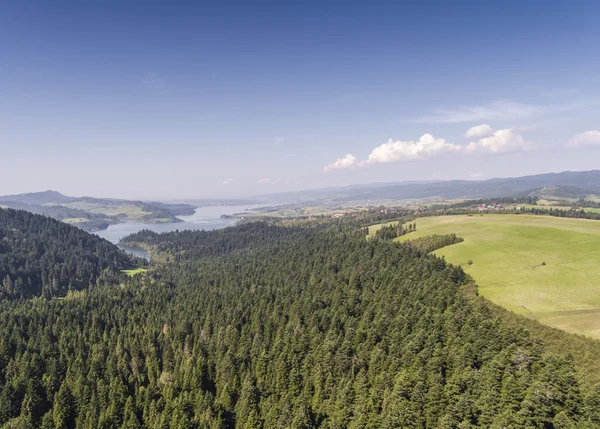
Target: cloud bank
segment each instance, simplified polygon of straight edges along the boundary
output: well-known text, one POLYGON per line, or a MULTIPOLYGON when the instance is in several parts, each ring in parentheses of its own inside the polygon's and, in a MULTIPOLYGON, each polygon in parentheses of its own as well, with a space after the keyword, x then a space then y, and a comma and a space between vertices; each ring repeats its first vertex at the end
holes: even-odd
POLYGON ((578 147, 593 146, 600 147, 600 131, 596 130, 590 130, 574 135, 567 143, 567 145, 573 147, 578 147))
MULTIPOLYGON (((462 154, 470 154, 474 153, 494 155, 512 153, 530 149, 534 146, 520 135, 509 128, 494 131, 487 123, 472 127, 466 131, 465 136, 475 139, 466 145, 460 145, 449 143, 442 138, 436 138, 428 133, 423 135, 416 141, 391 140, 373 149, 366 160, 360 161, 352 154, 347 154, 324 167, 324 171, 362 167, 375 164, 402 162, 425 159, 449 153, 462 154)), ((597 137, 600 145, 600 132, 597 137)))
POLYGON ((340 158, 324 167, 324 171, 329 171, 337 169, 345 169, 350 168, 356 165, 357 160, 354 156, 350 154, 346 154, 344 157, 340 158))
POLYGON ((367 161, 368 164, 387 163, 420 159, 425 159, 446 152, 455 152, 460 151, 460 147, 456 145, 447 143, 444 139, 436 138, 430 134, 425 134, 417 141, 394 141, 391 139, 386 143, 375 148, 370 154, 367 161))
POLYGON ((511 128, 506 128, 508 129, 497 130, 490 136, 479 139, 478 141, 469 143, 464 149, 467 152, 480 152, 494 154, 501 154, 517 152, 529 148, 531 145, 519 134, 514 133, 511 128))
POLYGON ((483 124, 481 125, 475 126, 470 128, 465 134, 466 137, 471 138, 479 138, 486 137, 490 135, 494 132, 492 128, 488 125, 487 124, 483 124))

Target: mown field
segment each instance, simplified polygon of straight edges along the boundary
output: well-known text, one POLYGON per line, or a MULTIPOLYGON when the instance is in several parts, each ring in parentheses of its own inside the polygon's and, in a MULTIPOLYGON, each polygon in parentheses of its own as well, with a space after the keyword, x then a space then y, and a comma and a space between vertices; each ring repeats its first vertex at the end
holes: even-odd
POLYGON ((437 250, 436 254, 455 264, 460 264, 477 282, 480 294, 494 302, 514 312, 528 316, 548 325, 572 332, 600 338, 600 222, 588 220, 526 215, 478 215, 444 216, 417 219, 417 232, 403 236, 398 240, 407 240, 427 235, 454 233, 464 238, 464 242, 437 250))

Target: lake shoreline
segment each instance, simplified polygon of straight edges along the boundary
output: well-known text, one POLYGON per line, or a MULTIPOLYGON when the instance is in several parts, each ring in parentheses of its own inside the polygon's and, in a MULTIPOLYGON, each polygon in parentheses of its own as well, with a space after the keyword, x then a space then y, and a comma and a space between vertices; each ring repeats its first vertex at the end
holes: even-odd
MULTIPOLYGON (((252 209, 264 206, 265 205, 238 205, 220 206, 208 206, 196 208, 194 214, 189 216, 179 216, 181 222, 154 223, 130 222, 124 222, 112 225, 103 230, 92 233, 110 241, 114 244, 119 245, 121 239, 129 235, 140 231, 146 229, 159 233, 189 230, 211 230, 220 229, 236 225, 241 219, 233 214, 250 213, 252 209)), ((120 246, 125 251, 136 256, 145 258, 149 258, 149 254, 142 249, 130 248, 127 246, 120 246)))

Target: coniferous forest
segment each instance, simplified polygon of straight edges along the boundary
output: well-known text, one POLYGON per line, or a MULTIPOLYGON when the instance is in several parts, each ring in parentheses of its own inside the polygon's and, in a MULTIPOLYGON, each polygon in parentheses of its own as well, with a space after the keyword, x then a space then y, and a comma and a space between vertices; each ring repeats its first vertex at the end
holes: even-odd
POLYGON ((64 296, 69 290, 91 289, 103 284, 113 284, 125 276, 119 271, 143 262, 134 260, 107 241, 76 228, 48 217, 34 214, 22 210, 0 209, 0 298, 16 299, 43 296, 47 298, 64 296))
MULTIPOLYGON (((5 299, 0 304, 0 425, 9 428, 403 428, 513 428, 592 428, 600 426, 600 387, 589 384, 571 356, 550 354, 528 330, 507 322, 496 310, 465 293, 470 281, 461 269, 425 252, 431 247, 459 238, 441 236, 426 242, 399 244, 380 236, 366 241, 364 228, 340 221, 300 226, 282 226, 256 222, 210 232, 194 231, 159 234, 143 231, 125 240, 145 245, 154 255, 150 270, 131 279, 116 275, 107 277, 103 284, 63 299, 5 299)), ((48 237, 41 266, 21 272, 53 272, 50 264, 62 260, 62 242, 67 250, 77 244, 84 254, 102 255, 103 273, 126 263, 86 234, 76 240, 69 225, 59 234, 41 233, 30 219, 2 230, 1 261, 18 259, 32 236, 48 237)), ((24 215, 2 211, 3 217, 24 215)), ((78 272, 66 270, 78 280, 78 272)))

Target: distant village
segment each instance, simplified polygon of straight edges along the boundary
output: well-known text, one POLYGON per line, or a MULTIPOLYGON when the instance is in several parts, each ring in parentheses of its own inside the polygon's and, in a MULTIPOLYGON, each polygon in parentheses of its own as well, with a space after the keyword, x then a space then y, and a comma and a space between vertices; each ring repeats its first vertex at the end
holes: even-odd
POLYGON ((475 208, 476 209, 480 211, 496 211, 505 210, 505 207, 501 204, 497 204, 493 203, 491 204, 484 204, 476 205, 475 208))

